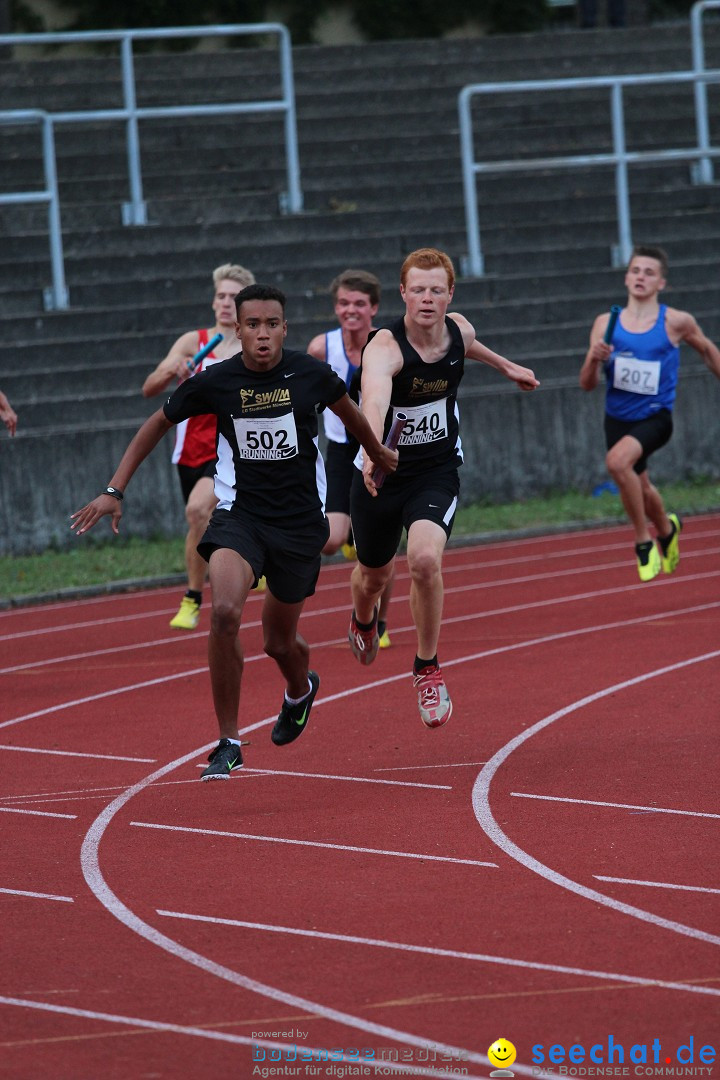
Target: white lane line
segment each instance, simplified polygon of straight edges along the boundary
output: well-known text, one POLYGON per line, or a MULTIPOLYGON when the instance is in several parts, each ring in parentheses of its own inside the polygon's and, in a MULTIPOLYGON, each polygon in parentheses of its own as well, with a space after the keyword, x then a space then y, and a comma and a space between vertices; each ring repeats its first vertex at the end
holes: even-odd
POLYGON ((589 705, 629 688, 670 673, 678 672, 697 664, 720 657, 720 650, 716 650, 665 666, 613 685, 576 701, 537 722, 516 736, 498 751, 477 776, 473 790, 472 802, 475 815, 484 832, 504 852, 523 866, 554 884, 611 909, 670 931, 712 944, 720 945, 720 937, 679 922, 663 918, 641 908, 621 902, 598 891, 587 887, 553 870, 522 849, 509 838, 495 819, 490 808, 489 791, 492 781, 500 767, 518 747, 556 721, 580 710, 589 705))
POLYGON ((22 747, 4 744, 0 744, 0 750, 7 750, 25 753, 36 753, 46 755, 53 755, 70 757, 89 758, 100 760, 120 761, 142 763, 155 763, 157 759, 130 757, 103 754, 54 750, 40 748, 22 747))
POLYGON ((511 796, 530 799, 621 809, 625 809, 655 813, 707 818, 720 819, 720 814, 667 808, 645 805, 627 804, 596 800, 589 800, 574 798, 535 794, 516 792, 510 792, 511 796))
POLYGON ((131 821, 130 825, 136 827, 209 836, 219 836, 264 842, 333 850, 345 852, 351 852, 437 862, 496 868, 498 864, 491 862, 439 856, 419 853, 413 853, 315 841, 286 838, 219 830, 205 829, 136 821, 131 821))
MULTIPOLYGON (((107 618, 88 620, 80 622, 56 625, 0 635, 0 641, 10 641, 47 634, 57 633, 107 625, 107 618)), ((176 609, 170 608, 113 617, 112 621, 114 625, 119 623, 135 621, 174 613, 176 609)))
MULTIPOLYGON (((506 653, 583 635, 690 614, 720 607, 720 600, 708 603, 585 627, 540 636, 449 660, 443 660, 443 667, 455 666, 506 653)), ((207 667, 203 666, 120 687, 66 702, 0 722, 0 729, 31 719, 87 703, 184 678, 207 673, 207 667)), ((444 625, 489 617, 498 614, 504 614, 629 592, 635 586, 624 586, 618 589, 606 589, 484 612, 444 619, 444 625)), ((360 685, 315 701, 315 707, 408 678, 407 673, 403 673, 360 685)), ((264 726, 277 717, 266 718, 244 729, 247 733, 264 726)), ((268 658, 263 653, 245 658, 245 664, 268 658)), ((697 576, 704 579, 714 575, 706 574, 697 576)), ((318 648, 327 643, 318 643, 313 647, 318 648)), ((639 587, 643 588, 648 583, 641 583, 639 587)))
POLYGON ((378 768, 372 771, 378 772, 397 771, 410 771, 422 769, 441 768, 455 768, 482 765, 486 763, 483 761, 477 761, 475 762, 443 763, 436 764, 410 765, 378 768))
POLYGON ((12 616, 18 617, 35 614, 39 611, 45 612, 50 611, 73 609, 109 603, 115 603, 150 597, 155 598, 172 593, 176 595, 182 588, 182 583, 174 586, 169 585, 156 587, 148 586, 141 589, 89 597, 74 597, 49 603, 35 604, 25 604, 3 609, 0 613, 0 619, 12 616))
MULTIPOLYGON (((486 1055, 377 1023, 252 979, 182 945, 145 922, 122 902, 105 881, 99 865, 99 845, 106 830, 115 816, 132 798, 169 773, 192 761, 199 754, 206 753, 216 745, 212 742, 174 760, 127 789, 112 801, 93 822, 84 839, 81 851, 81 867, 89 888, 110 914, 134 933, 173 956, 223 980, 273 1001, 304 1010, 345 1027, 425 1050, 429 1049, 480 1064, 486 1069, 491 1065, 486 1055)), ((524 1076, 533 1077, 532 1068, 514 1063, 514 1071, 524 1076)), ((259 724, 241 730, 241 736, 255 729, 259 724)), ((274 716, 260 723, 270 723, 274 716)))
MULTIPOLYGON (((619 542, 541 552, 533 554, 524 553, 520 558, 516 557, 477 561, 448 567, 450 572, 466 572, 486 569, 493 570, 500 566, 531 563, 532 562, 546 562, 551 559, 558 560, 602 553, 621 552, 626 553, 628 549, 627 540, 621 540, 619 542)), ((690 551, 683 550, 682 560, 717 552, 717 546, 709 548, 690 551)), ((712 529, 694 535, 693 540, 712 538, 716 543, 717 532, 712 529)), ((626 566, 628 561, 626 555, 622 561, 626 566)), ((446 568, 444 555, 443 564, 443 575, 446 568)), ((534 545, 534 539, 528 542, 534 545)))
POLYGON ((720 894, 720 888, 714 888, 663 882, 651 881, 599 875, 593 875, 598 880, 614 883, 619 883, 666 889, 678 890, 714 894, 720 894))
POLYGON ((70 897, 45 893, 5 888, 0 888, 0 893, 4 894, 51 900, 73 903, 74 899, 70 897))
MULTIPOLYGON (((0 669, 0 675, 11 674, 26 670, 35 670, 52 665, 75 662, 107 655, 114 655, 142 648, 153 648, 168 644, 176 644, 207 637, 207 630, 185 633, 182 637, 176 634, 171 637, 161 638, 140 642, 133 642, 125 645, 86 651, 17 664, 0 669)), ((249 625, 260 625, 259 621, 257 624, 244 624, 244 629, 249 625)))
MULTIPOLYGON (((153 648, 167 644, 175 644, 192 639, 206 637, 206 631, 198 631, 193 633, 132 643, 120 646, 77 653, 0 668, 0 674, 11 674, 26 670, 35 670, 51 665, 65 663, 144 648, 153 648)), ((556 578, 590 573, 586 567, 503 579, 494 579, 488 582, 444 588, 445 595, 459 594, 468 592, 543 581, 551 581, 556 578)), ((532 605, 521 605, 458 617, 448 617, 443 620, 444 625, 524 610, 528 607, 536 607, 605 595, 610 595, 644 589, 646 582, 636 585, 626 586, 542 601, 532 605)), ((665 588, 685 582, 720 576, 720 570, 693 575, 685 574, 682 579, 675 578, 658 582, 656 588, 665 588)), ((347 604, 319 609, 308 608, 304 613, 304 619, 319 618, 347 611, 347 604)), ((592 566, 592 573, 603 572, 626 565, 625 561, 592 566)), ((260 627, 261 619, 243 623, 243 630, 260 627)), ((313 643, 313 647, 344 642, 345 638, 313 643)), ((402 627, 393 626, 393 633, 415 630, 414 624, 402 627)), ((51 629, 60 630, 95 624, 76 624, 51 629)), ((409 594, 395 596, 397 603, 409 599, 409 594)), ((714 549, 698 552, 698 556, 715 553, 714 549)), ((31 636, 37 631, 26 631, 25 636, 31 636)), ((104 625, 107 620, 98 620, 97 625, 104 625)), ((9 639, 22 635, 6 635, 9 639)))
MULTIPOLYGON (((232 970, 182 945, 145 922, 122 902, 105 881, 99 865, 99 845, 106 830, 117 813, 135 796, 170 772, 193 760, 197 756, 212 749, 214 742, 209 743, 167 764, 138 783, 129 787, 112 801, 93 822, 84 839, 81 852, 81 865, 87 884, 100 903, 123 925, 158 948, 230 983, 292 1007, 305 1008, 336 1023, 412 1046, 434 1049, 457 1056, 461 1053, 487 1067, 490 1063, 485 1056, 451 1046, 435 1044, 412 1033, 377 1024, 257 981, 232 970)), ((246 734, 275 720, 274 716, 242 729, 241 735, 246 734)), ((488 655, 497 654, 505 650, 497 649, 460 659, 460 663, 488 655)), ((532 1076, 531 1068, 515 1063, 514 1070, 522 1075, 532 1076)), ((385 680, 385 684, 405 678, 405 674, 385 680)), ((543 641, 572 635, 546 635, 543 641)), ((645 621, 641 619, 626 620, 626 625, 645 621)), ((369 686, 357 687, 353 692, 366 691, 369 686)), ((527 647, 528 641, 516 647, 527 647)), ((345 695, 334 695, 336 699, 345 695)))
POLYGON ((538 962, 495 955, 438 948, 370 938, 245 921, 220 917, 214 917, 156 909, 159 915, 176 919, 203 922, 332 941, 461 960, 585 977, 640 986, 652 986, 666 989, 687 991, 713 996, 720 996, 720 989, 706 987, 701 985, 670 981, 605 971, 538 962))
MULTIPOLYGON (((81 790, 73 795, 64 795, 60 798, 60 793, 49 793, 45 795, 30 795, 0 796, 0 802, 10 805, 23 799, 23 805, 37 802, 44 803, 92 801, 105 798, 115 792, 124 790, 124 786, 116 785, 112 787, 97 789, 86 789, 90 792, 95 791, 99 794, 87 794, 81 790)), ((159 782, 153 787, 185 785, 197 783, 195 778, 159 782)), ((239 780, 242 774, 236 771, 229 778, 234 781, 239 780)), ((245 781, 253 777, 245 775, 245 781)))
MULTIPOLYGON (((245 767, 244 773, 257 775, 295 777, 301 778, 334 780, 381 785, 400 786, 414 788, 436 790, 452 790, 452 785, 429 784, 425 783, 379 779, 372 777, 364 777, 328 774, 320 774, 283 770, 254 769, 245 767)), ((204 767, 204 763, 200 763, 199 767, 204 767)))
MULTIPOLYGON (((230 1034, 207 1028, 166 1023, 134 1017, 57 1005, 35 1000, 0 996, 0 1004, 96 1020, 159 1032, 166 1032, 247 1046, 255 1046, 277 1051, 303 1051, 312 1055, 312 1060, 326 1064, 329 1049, 255 1037, 230 1034)), ((345 1057, 343 1051, 343 1056, 334 1058, 334 1065, 340 1067, 343 1062, 382 1071, 384 1076, 394 1072, 404 1076, 408 1075, 408 1064, 382 1059, 359 1059, 355 1056, 345 1057)), ((452 1080, 458 1074, 451 1066, 446 1069, 441 1066, 427 1067, 413 1065, 413 1076, 434 1077, 438 1080, 452 1080)), ((514 1070, 530 1076, 532 1070, 514 1064, 514 1070)), ((486 1080, 483 1076, 462 1072, 470 1080, 486 1080)), ((3 1047, 18 1045, 18 1042, 2 1042, 3 1047)), ((439 1050, 439 1045, 429 1044, 427 1048, 439 1050)), ((468 1055, 461 1051, 464 1057, 457 1060, 469 1060, 468 1055)), ((308 1021, 315 1017, 307 1016, 308 1021)))
POLYGON ((66 709, 152 686, 160 685, 179 678, 203 674, 207 674, 207 664, 202 667, 186 670, 182 672, 147 680, 137 683, 124 685, 120 687, 64 702, 1 722, 0 729, 5 728, 24 721, 55 713, 66 709))
MULTIPOLYGON (((205 638, 206 631, 199 631, 192 634, 132 643, 122 646, 89 651, 15 665, 0 669, 0 674, 10 674, 25 670, 38 670, 46 666, 158 646, 167 643, 175 643, 193 638, 205 638)), ((643 590, 645 582, 637 585, 611 588, 540 601, 457 616, 444 618, 443 626, 519 612, 535 608, 625 593, 636 589, 643 590)), ((467 585, 444 589, 446 595, 511 584, 548 580, 547 573, 503 581, 499 580, 476 585, 467 585)), ((347 604, 314 610, 308 609, 304 614, 305 619, 312 617, 324 618, 347 610, 347 604)), ((666 586, 720 575, 718 571, 695 575, 686 575, 681 579, 674 578, 661 584, 666 586)), ((311 643, 315 649, 344 643, 346 638, 336 638, 311 643)), ((414 623, 404 626, 393 626, 393 634, 415 631, 414 623)), ((664 616, 683 614, 687 611, 702 610, 711 604, 672 612, 665 612, 664 616)), ((244 623, 244 631, 261 626, 261 619, 244 623)), ((267 656, 263 653, 245 660, 266 660, 267 656)), ((177 678, 196 673, 183 671, 171 677, 177 678)), ((409 598, 396 596, 398 602, 409 598)), ((573 574, 583 572, 573 570, 573 574)))
POLYGON ((0 812, 22 814, 55 818, 76 819, 78 815, 72 814, 67 814, 44 811, 23 809, 25 808, 0 806, 0 812))

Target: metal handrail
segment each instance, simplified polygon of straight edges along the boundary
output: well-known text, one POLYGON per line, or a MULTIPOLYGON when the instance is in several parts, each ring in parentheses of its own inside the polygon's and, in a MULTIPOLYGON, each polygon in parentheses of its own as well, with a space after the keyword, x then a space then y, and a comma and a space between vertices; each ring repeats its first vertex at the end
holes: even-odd
POLYGON ((66 310, 69 305, 69 296, 65 281, 62 236, 56 168, 53 125, 51 116, 42 110, 17 110, 0 113, 0 123, 41 123, 45 188, 24 192, 0 194, 0 205, 12 205, 32 203, 48 203, 48 224, 52 277, 52 286, 44 290, 44 305, 46 310, 66 310))
POLYGON ((143 196, 139 146, 138 120, 207 115, 228 115, 267 112, 284 112, 287 189, 281 196, 281 210, 290 213, 299 213, 303 207, 299 163, 291 42, 287 28, 278 22, 257 24, 179 27, 114 31, 63 32, 0 35, 0 45, 80 43, 121 41, 121 55, 124 108, 116 109, 49 113, 55 123, 76 123, 94 121, 125 121, 130 195, 130 202, 123 204, 123 223, 127 225, 147 225, 146 205, 143 196), (137 108, 132 44, 133 40, 151 40, 187 37, 209 37, 277 34, 279 38, 282 98, 239 104, 144 108, 137 108))
POLYGON ((706 154, 710 147, 706 82, 700 77, 705 73, 704 42, 702 21, 705 11, 711 9, 720 10, 720 0, 699 0, 692 7, 690 15, 693 69, 698 77, 694 87, 696 115, 696 124, 698 147, 706 153, 697 163, 695 179, 699 183, 708 184, 713 182, 713 171, 712 162, 706 154))
MULTIPOLYGON (((458 101, 463 181, 468 252, 463 272, 476 277, 484 276, 484 263, 481 248, 476 184, 475 177, 478 173, 521 171, 572 166, 615 165, 618 242, 612 253, 613 265, 622 266, 629 260, 632 249, 627 169, 629 163, 673 161, 697 159, 700 148, 657 151, 626 151, 622 92, 623 86, 674 83, 720 82, 720 70, 634 75, 470 84, 461 90, 458 101), (598 88, 610 87, 613 143, 613 153, 576 155, 548 158, 534 158, 522 161, 508 160, 479 163, 474 161, 472 124, 470 106, 472 97, 478 94, 493 94, 598 88)), ((707 157, 720 155, 720 149, 711 149, 709 143, 701 149, 707 157)))

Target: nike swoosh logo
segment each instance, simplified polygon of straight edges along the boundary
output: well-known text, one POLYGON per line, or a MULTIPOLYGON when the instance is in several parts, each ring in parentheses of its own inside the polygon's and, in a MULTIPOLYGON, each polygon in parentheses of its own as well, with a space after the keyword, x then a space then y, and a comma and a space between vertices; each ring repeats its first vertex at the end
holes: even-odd
POLYGON ((460 362, 460 358, 457 359, 450 362, 450 366, 454 366, 456 364, 460 362))
POLYGON ((308 710, 307 705, 306 707, 301 718, 300 718, 295 721, 298 726, 302 727, 307 719, 308 714, 308 710))
POLYGON ((286 379, 291 377, 295 374, 293 371, 292 373, 286 374, 284 376, 286 379))
POLYGON ((428 504, 429 508, 439 508, 439 504, 428 504))
POLYGON ((228 771, 231 771, 239 759, 236 757, 233 761, 228 763, 227 766, 228 771))

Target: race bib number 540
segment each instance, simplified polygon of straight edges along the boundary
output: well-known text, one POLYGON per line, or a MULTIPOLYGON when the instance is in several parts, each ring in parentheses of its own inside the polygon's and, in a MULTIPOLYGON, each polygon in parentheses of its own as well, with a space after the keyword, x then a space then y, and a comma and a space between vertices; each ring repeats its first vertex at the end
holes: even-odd
POLYGON ((436 442, 446 437, 448 433, 447 416, 447 399, 441 399, 422 406, 410 407, 404 407, 400 409, 407 417, 399 443, 400 447, 436 442))
POLYGON ((293 412, 290 412, 280 417, 270 418, 234 418, 234 424, 240 457, 246 460, 282 460, 298 455, 297 431, 293 412))
POLYGON ((659 390, 660 372, 660 361, 641 360, 630 353, 619 353, 615 356, 613 384, 616 389, 644 395, 657 395, 659 390))

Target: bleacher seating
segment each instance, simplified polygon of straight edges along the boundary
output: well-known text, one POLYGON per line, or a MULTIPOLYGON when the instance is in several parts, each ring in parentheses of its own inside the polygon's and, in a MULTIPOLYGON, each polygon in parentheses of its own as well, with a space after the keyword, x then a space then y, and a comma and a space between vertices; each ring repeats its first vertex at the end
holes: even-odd
MULTIPOLYGON (((540 34, 294 49, 303 209, 299 216, 281 216, 277 202, 285 182, 280 120, 263 117, 142 122, 140 140, 149 225, 123 227, 120 206, 128 197, 123 125, 62 126, 56 133, 69 311, 46 312, 42 295, 50 274, 44 209, 0 207, 1 386, 20 416, 16 439, 0 434, 0 551, 27 551, 70 542, 67 516, 107 481, 132 432, 162 400, 146 401, 139 395, 143 380, 181 331, 210 323, 211 270, 222 261, 238 261, 288 292, 289 343, 301 347, 334 321, 327 287, 334 274, 353 264, 375 271, 384 283, 381 316, 399 313, 398 270, 405 253, 421 245, 440 246, 461 266, 466 246, 459 150, 457 94, 469 82, 689 69, 689 27, 683 21, 642 29, 584 31, 557 29, 540 34)), ((516 498, 542 489, 591 486, 604 476, 599 426, 602 398, 577 391, 577 374, 594 314, 623 297, 622 274, 609 260, 617 235, 612 169, 496 175, 478 182, 486 277, 458 282, 455 305, 475 322, 479 338, 496 350, 536 369, 544 390, 522 398, 490 370, 471 364, 463 389, 467 459, 463 497, 516 498)), ((672 261, 667 302, 692 309, 710 336, 720 338, 716 277, 720 218, 720 188, 692 185, 687 163, 631 169, 634 239, 664 244, 672 261)), ((502 95, 477 111, 477 150, 491 158, 604 150, 611 146, 607 91, 572 98, 502 95)), ((238 100, 261 79, 269 96, 277 86, 277 65, 269 50, 242 49, 138 56, 138 103, 146 105, 238 100)), ((4 108, 69 109, 119 105, 120 67, 112 58, 55 56, 0 61, 0 95, 4 108)), ((706 410, 717 409, 717 392, 699 362, 687 357, 688 410, 663 461, 667 475, 720 471, 706 410)), ((666 87, 627 94, 628 146, 693 145, 692 90, 666 87)), ((143 464, 126 503, 126 533, 182 532, 183 516, 167 447, 143 464)), ((0 133, 0 191, 26 190, 43 176, 38 131, 25 128, 0 133)), ((708 25, 707 65, 720 62, 720 34, 708 25)))

